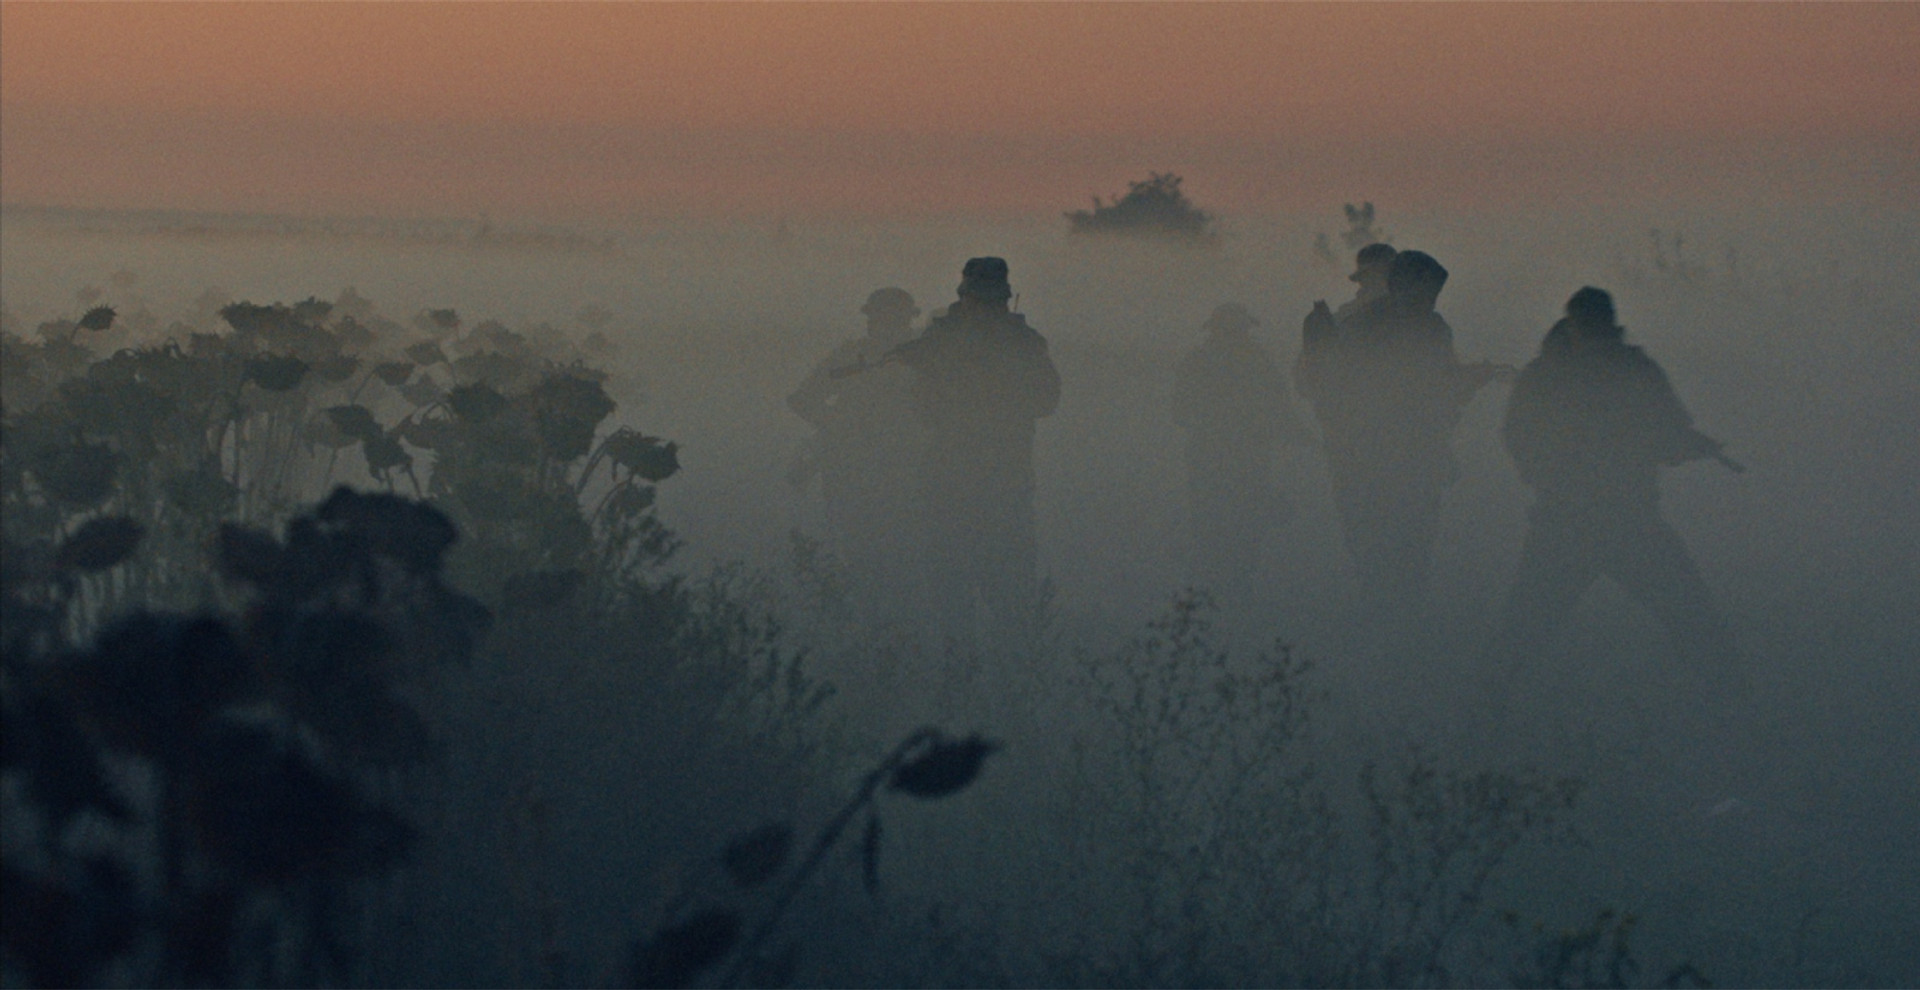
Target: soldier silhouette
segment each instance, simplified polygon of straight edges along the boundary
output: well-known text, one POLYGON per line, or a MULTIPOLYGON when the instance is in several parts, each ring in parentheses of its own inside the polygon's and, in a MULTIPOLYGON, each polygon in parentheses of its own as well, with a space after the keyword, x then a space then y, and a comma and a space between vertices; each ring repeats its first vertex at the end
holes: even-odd
POLYGON ((803 483, 810 474, 819 475, 832 544, 846 566, 853 603, 870 618, 906 620, 917 605, 918 547, 922 525, 918 487, 927 434, 914 409, 911 372, 903 366, 882 367, 884 355, 913 337, 912 321, 921 312, 910 294, 896 287, 872 291, 861 310, 867 320, 866 335, 838 345, 788 398, 789 408, 817 429, 816 443, 793 479, 803 483))
POLYGON ((1398 252, 1389 244, 1373 243, 1359 250, 1356 256, 1356 269, 1348 278, 1357 285, 1356 296, 1332 312, 1336 321, 1345 320, 1386 298, 1388 276, 1392 261, 1398 252))
POLYGON ((1297 385, 1312 405, 1322 429, 1324 447, 1346 544, 1360 583, 1362 609, 1373 617, 1411 617, 1424 605, 1443 494, 1458 476, 1449 438, 1466 402, 1499 371, 1491 364, 1461 365, 1452 346, 1452 329, 1434 308, 1449 273, 1429 255, 1415 250, 1388 255, 1377 245, 1365 248, 1354 279, 1362 289, 1344 319, 1337 319, 1324 302, 1317 303, 1303 325, 1302 349, 1295 369, 1297 385), (1389 257, 1383 296, 1371 288, 1380 258, 1389 257))
POLYGON ((1662 622, 1692 675, 1737 684, 1741 675, 1735 645, 1705 583, 1679 535, 1660 517, 1658 469, 1709 458, 1739 472, 1717 442, 1698 431, 1659 366, 1638 347, 1626 344, 1609 293, 1587 286, 1568 299, 1566 314, 1545 336, 1538 356, 1519 373, 1506 414, 1502 437, 1521 477, 1536 493, 1518 567, 1494 647, 1493 693, 1497 710, 1529 657, 1545 645, 1581 596, 1602 575, 1610 577, 1662 622))
POLYGON ((912 399, 931 439, 923 475, 929 608, 940 632, 959 645, 977 644, 978 615, 984 609, 989 642, 1014 650, 1030 645, 1038 633, 1037 551, 1033 504, 1035 423, 1056 410, 1061 384, 1043 338, 1009 307, 1008 265, 1001 258, 981 257, 966 262, 955 302, 918 337, 889 353, 914 371, 912 399))
POLYGON ((1275 479, 1276 455, 1282 443, 1305 443, 1308 435, 1292 409, 1285 377, 1268 352, 1248 331, 1259 323, 1241 305, 1230 303, 1217 307, 1202 326, 1208 336, 1184 357, 1176 370, 1173 404, 1174 423, 1184 432, 1192 546, 1190 580, 1223 601, 1247 600, 1264 584, 1258 570, 1265 534, 1284 521, 1288 507, 1275 479))

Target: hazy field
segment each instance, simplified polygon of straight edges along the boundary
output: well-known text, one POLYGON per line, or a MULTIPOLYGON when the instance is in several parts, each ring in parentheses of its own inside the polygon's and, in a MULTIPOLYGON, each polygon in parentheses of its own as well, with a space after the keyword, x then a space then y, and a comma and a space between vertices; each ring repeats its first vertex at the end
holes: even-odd
MULTIPOLYGON (((1920 217, 1849 210, 1712 212, 1625 210, 1594 215, 1398 213, 1383 203, 1382 228, 1395 245, 1434 253, 1453 273, 1441 302, 1463 359, 1524 363, 1572 290, 1588 283, 1613 290, 1630 337, 1662 364, 1701 427, 1750 469, 1741 476, 1701 463, 1665 475, 1665 512, 1688 542, 1759 673, 1755 696, 1730 713, 1702 712, 1671 695, 1661 666, 1671 659, 1656 625, 1609 585, 1591 592, 1567 632, 1559 666, 1540 679, 1537 709, 1560 731, 1520 752, 1471 751, 1471 759, 1539 764, 1588 779, 1580 820, 1590 845, 1542 861, 1503 896, 1539 911, 1612 905, 1641 912, 1647 957, 1691 959, 1718 983, 1912 984, 1920 980, 1912 923, 1920 914, 1920 723, 1920 217), (1668 737, 1722 718, 1739 754, 1726 773, 1698 774, 1668 737)), ((349 285, 396 320, 431 306, 581 336, 584 307, 610 310, 616 421, 681 442, 684 472, 661 487, 661 515, 688 543, 680 567, 734 559, 784 574, 792 532, 820 533, 818 500, 783 479, 807 432, 783 399, 828 348, 861 330, 858 308, 870 289, 897 284, 930 310, 950 302, 963 260, 984 253, 1008 258, 1018 307, 1048 339, 1066 385, 1060 412, 1039 427, 1041 569, 1053 581, 1059 654, 1110 648, 1161 609, 1185 578, 1185 526, 1179 438, 1165 410, 1172 366, 1216 303, 1239 300, 1264 321, 1256 334, 1289 363, 1311 302, 1348 298, 1347 267, 1314 256, 1315 233, 1340 234, 1337 209, 1322 217, 1228 218, 1218 244, 1204 248, 1069 239, 1059 218, 893 222, 611 222, 567 238, 475 245, 466 223, 293 225, 211 218, 9 210, 0 233, 0 296, 11 332, 81 311, 75 292, 93 286, 126 317, 150 312, 156 334, 194 312, 206 289, 258 303, 334 297, 349 285)), ((1264 604, 1224 616, 1239 644, 1282 639, 1317 661, 1329 698, 1328 746, 1407 734, 1449 750, 1462 696, 1446 674, 1470 665, 1515 564, 1528 496, 1496 440, 1505 391, 1495 386, 1474 402, 1456 438, 1463 476, 1450 495, 1435 576, 1440 617, 1425 639, 1434 667, 1418 678, 1390 669, 1352 622, 1352 584, 1317 451, 1299 447, 1285 457, 1293 517, 1271 540, 1264 604), (1439 685, 1412 698, 1392 681, 1439 685)), ((817 669, 841 687, 836 716, 879 737, 921 718, 952 718, 1010 741, 959 851, 902 845, 957 862, 967 850, 1009 850, 1000 867, 972 865, 959 889, 976 903, 1017 902, 1026 846, 1022 780, 1063 780, 1069 732, 1045 717, 1049 699, 1073 690, 1069 671, 994 672, 1033 680, 1024 714, 988 686, 950 697, 915 685, 914 669, 884 673, 911 700, 888 699, 875 670, 820 655, 817 669)))

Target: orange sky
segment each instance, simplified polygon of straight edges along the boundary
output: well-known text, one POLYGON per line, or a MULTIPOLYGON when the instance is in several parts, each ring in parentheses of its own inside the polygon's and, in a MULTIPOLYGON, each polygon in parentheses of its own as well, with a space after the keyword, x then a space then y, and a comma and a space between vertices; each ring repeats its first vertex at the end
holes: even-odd
POLYGON ((0 4, 0 196, 10 203, 291 211, 539 214, 1025 211, 1063 209, 1152 169, 1178 169, 1202 203, 1245 209, 1310 205, 1359 196, 1440 205, 1510 195, 1886 196, 1911 200, 1920 189, 1920 5, 1184 5, 98 4, 0 4))

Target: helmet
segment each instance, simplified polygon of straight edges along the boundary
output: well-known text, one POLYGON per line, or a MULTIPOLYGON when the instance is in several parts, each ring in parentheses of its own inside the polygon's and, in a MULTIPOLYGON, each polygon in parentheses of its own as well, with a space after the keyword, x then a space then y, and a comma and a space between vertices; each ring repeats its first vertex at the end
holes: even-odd
POLYGON ((889 287, 872 291, 859 312, 870 317, 893 316, 911 318, 918 315, 921 311, 910 294, 904 290, 896 287, 889 287))
POLYGON ((1006 261, 998 257, 977 257, 966 261, 962 275, 963 279, 958 289, 959 296, 996 301, 1003 301, 1011 298, 1012 294, 1009 282, 1009 269, 1006 261))
POLYGON ((1218 305, 1203 325, 1203 329, 1225 331, 1229 332, 1247 329, 1259 325, 1259 320, 1251 315, 1241 304, 1231 302, 1218 305))
POLYGON ((1391 264, 1398 251, 1390 245, 1376 242, 1360 249, 1356 256, 1356 270, 1349 277, 1350 281, 1361 282, 1362 273, 1371 270, 1386 270, 1391 264))
POLYGON ((1437 295, 1446 282, 1449 274, 1445 268, 1430 255, 1422 251, 1402 251, 1394 256, 1390 266, 1388 278, 1389 290, 1397 296, 1403 292, 1424 290, 1437 295))

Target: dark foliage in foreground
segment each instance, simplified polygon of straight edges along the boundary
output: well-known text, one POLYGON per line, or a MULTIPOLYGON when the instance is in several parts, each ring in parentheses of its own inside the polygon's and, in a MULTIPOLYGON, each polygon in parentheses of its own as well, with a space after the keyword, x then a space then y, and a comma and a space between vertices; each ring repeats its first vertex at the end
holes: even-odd
MULTIPOLYGON (((597 427, 614 409, 599 372, 543 354, 498 324, 483 323, 462 339, 454 310, 429 310, 415 323, 433 339, 414 342, 349 291, 343 313, 327 302, 223 306, 227 335, 178 326, 167 343, 135 342, 99 360, 79 335, 109 332, 116 314, 106 306, 42 326, 40 343, 4 336, 7 405, 0 454, 0 500, 6 508, 0 627, 7 791, 5 966, 35 984, 114 982, 209 985, 341 981, 356 970, 344 927, 358 882, 394 872, 420 840, 403 811, 394 773, 435 760, 439 748, 428 711, 441 671, 467 663, 492 619, 490 609, 449 582, 449 552, 468 529, 468 570, 489 574, 482 592, 510 592, 520 610, 550 608, 573 596, 589 568, 670 613, 685 596, 621 577, 665 557, 673 542, 651 514, 652 484, 675 471, 674 446, 623 428, 596 454, 597 427), (333 482, 342 452, 358 447, 377 493, 341 488, 305 512, 294 507, 333 482), (583 512, 580 498, 603 461, 597 510, 583 512), (398 481, 430 501, 397 495, 398 481)), ((677 618, 656 622, 671 640, 677 618)))
MULTIPOLYGON (((795 747, 796 722, 826 696, 776 643, 777 626, 742 599, 725 571, 701 582, 657 573, 678 544, 654 514, 654 485, 678 473, 677 445, 623 426, 601 433, 615 407, 600 372, 488 321, 466 331, 455 310, 426 310, 414 321, 417 340, 349 292, 341 303, 229 304, 219 311, 231 334, 182 331, 99 358, 76 337, 112 327, 111 309, 43 327, 41 344, 5 336, 8 409, 0 452, 0 497, 6 504, 0 700, 5 706, 5 974, 32 984, 260 985, 358 982, 381 969, 364 957, 385 944, 368 928, 370 881, 394 879, 424 845, 463 837, 422 833, 418 768, 440 766, 449 730, 462 720, 448 679, 494 670, 618 660, 641 671, 679 719, 650 723, 649 748, 690 755, 722 717, 751 737, 730 745, 795 747), (337 487, 317 505, 299 506, 356 469, 383 492, 337 487)), ((715 911, 675 921, 635 948, 628 966, 643 984, 684 983, 741 944, 744 916, 715 911)), ((876 783, 929 798, 965 787, 989 747, 921 735, 895 754, 876 783)), ((753 832, 728 848, 724 867, 742 891, 774 881, 790 860, 792 829, 753 832)), ((557 983, 567 961, 546 926, 540 964, 557 983)), ((783 902, 817 865, 830 837, 782 893, 783 902)), ((868 873, 877 875, 877 819, 868 829, 868 873)))
POLYGON ((7 963, 39 986, 100 981, 108 969, 152 985, 216 985, 336 979, 349 961, 337 931, 340 904, 356 881, 385 874, 408 858, 418 833, 375 787, 380 770, 427 760, 434 750, 425 722, 403 692, 427 674, 424 665, 464 659, 490 619, 486 608, 441 582, 441 558, 455 536, 443 514, 407 499, 342 490, 288 524, 283 537, 233 525, 222 530, 216 567, 244 603, 238 614, 133 612, 106 624, 89 648, 67 645, 60 631, 80 573, 107 571, 138 552, 138 524, 112 517, 92 520, 62 542, 46 572, 9 572, 3 593, 5 770, 19 777, 28 801, 8 810, 10 834, 32 836, 7 846, 4 941, 7 963), (102 833, 154 854, 130 861, 101 846, 102 833), (299 946, 289 959, 270 951, 281 940, 299 946))

